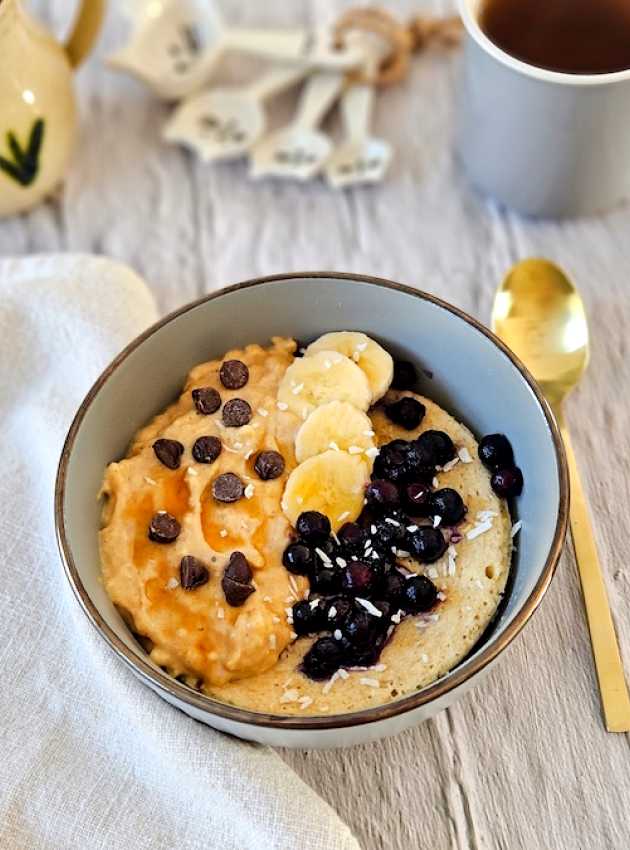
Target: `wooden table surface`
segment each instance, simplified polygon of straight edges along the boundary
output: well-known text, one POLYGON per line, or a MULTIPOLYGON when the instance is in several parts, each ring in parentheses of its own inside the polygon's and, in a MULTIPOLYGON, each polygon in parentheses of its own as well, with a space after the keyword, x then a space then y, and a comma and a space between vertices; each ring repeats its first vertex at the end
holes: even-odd
MULTIPOLYGON (((409 81, 379 97, 375 130, 395 143, 398 157, 384 185, 337 193, 319 181, 309 185, 249 181, 243 163, 204 167, 183 151, 160 142, 159 132, 169 110, 135 82, 104 68, 101 58, 124 38, 125 20, 114 5, 96 56, 78 77, 82 117, 81 138, 63 192, 30 214, 0 223, 0 255, 61 251, 104 253, 129 263, 149 282, 163 311, 168 311, 208 291, 245 278, 287 271, 325 269, 385 276, 430 291, 487 321, 494 289, 510 264, 529 255, 545 255, 562 264, 579 284, 589 309, 593 347, 591 369, 567 409, 592 510, 614 616, 629 671, 630 667, 630 572, 626 548, 630 535, 630 207, 597 217, 563 222, 531 222, 496 207, 472 193, 452 159, 452 133, 459 56, 434 53, 416 58, 409 81)), ((283 757, 326 798, 355 832, 363 847, 393 850, 519 848, 549 850, 610 850, 630 847, 630 750, 627 736, 604 733, 596 685, 574 561, 568 548, 543 606, 488 679, 454 707, 416 729, 380 743, 336 752, 284 752, 283 757)), ((350 5, 336 0, 252 3, 223 0, 221 6, 228 21, 281 26, 320 22, 350 5)), ((68 0, 41 0, 33 6, 59 32, 67 25, 68 0)), ((400 0, 387 6, 406 15, 421 8, 420 0, 400 0)), ((280 101, 272 116, 278 123, 290 113, 291 98, 280 101)), ((222 75, 245 74, 243 65, 230 64, 222 75)))

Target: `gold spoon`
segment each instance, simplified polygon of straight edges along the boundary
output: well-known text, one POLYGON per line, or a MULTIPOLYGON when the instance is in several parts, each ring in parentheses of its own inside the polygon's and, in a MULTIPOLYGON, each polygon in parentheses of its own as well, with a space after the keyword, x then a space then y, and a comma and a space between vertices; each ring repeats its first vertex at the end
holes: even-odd
POLYGON ((570 522, 576 558, 579 570, 606 728, 611 732, 630 732, 630 700, 586 502, 562 409, 562 402, 578 382, 587 366, 589 358, 589 333, 583 302, 575 287, 559 268, 547 260, 533 258, 517 263, 509 272, 496 293, 492 314, 492 328, 525 364, 538 382, 556 417, 566 449, 571 491, 570 522))

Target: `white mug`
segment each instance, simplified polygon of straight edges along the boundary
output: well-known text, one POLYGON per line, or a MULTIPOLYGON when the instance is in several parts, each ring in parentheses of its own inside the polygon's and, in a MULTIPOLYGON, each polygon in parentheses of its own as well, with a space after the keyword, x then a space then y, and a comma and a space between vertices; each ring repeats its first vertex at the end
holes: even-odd
POLYGON ((630 196, 630 70, 605 74, 573 74, 550 71, 517 60, 494 44, 479 27, 478 15, 482 0, 458 0, 460 13, 467 31, 456 146, 458 155, 474 186, 500 202, 525 214, 548 217, 574 216, 601 212, 630 196))

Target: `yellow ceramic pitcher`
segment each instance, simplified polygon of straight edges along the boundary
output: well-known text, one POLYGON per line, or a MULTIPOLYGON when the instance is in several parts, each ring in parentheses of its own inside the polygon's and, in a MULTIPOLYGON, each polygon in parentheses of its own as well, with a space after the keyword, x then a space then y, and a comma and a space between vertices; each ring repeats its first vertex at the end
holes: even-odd
POLYGON ((105 0, 83 0, 66 45, 61 45, 22 9, 22 0, 0 0, 0 217, 30 209, 53 189, 63 176, 71 152, 76 130, 76 110, 72 79, 73 71, 91 50, 102 22, 105 0))

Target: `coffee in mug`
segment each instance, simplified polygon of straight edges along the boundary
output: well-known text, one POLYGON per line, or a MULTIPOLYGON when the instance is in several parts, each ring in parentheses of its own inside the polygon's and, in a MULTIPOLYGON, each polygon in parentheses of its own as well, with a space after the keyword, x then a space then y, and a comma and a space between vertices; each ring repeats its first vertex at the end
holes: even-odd
POLYGON ((577 74, 605 74, 630 69, 630 0, 482 0, 478 19, 481 29, 493 43, 515 58, 535 66, 554 71, 577 74))

